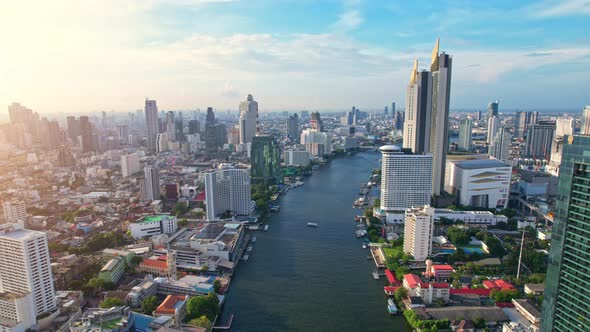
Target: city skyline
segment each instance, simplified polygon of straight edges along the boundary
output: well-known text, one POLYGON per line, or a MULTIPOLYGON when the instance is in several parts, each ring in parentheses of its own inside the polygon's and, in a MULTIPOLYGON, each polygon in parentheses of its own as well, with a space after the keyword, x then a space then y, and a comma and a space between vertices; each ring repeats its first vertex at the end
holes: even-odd
POLYGON ((261 100, 260 111, 285 110, 346 110, 353 104, 363 109, 383 109, 384 105, 405 100, 405 85, 415 57, 424 65, 433 40, 440 35, 446 50, 458 60, 453 72, 452 109, 483 108, 492 100, 500 100, 502 109, 581 109, 587 104, 588 86, 583 84, 590 59, 590 48, 584 46, 585 18, 590 12, 584 1, 549 1, 521 3, 516 9, 513 3, 504 1, 485 4, 469 1, 459 4, 396 4, 361 1, 300 2, 278 3, 262 1, 198 0, 163 2, 131 2, 124 6, 110 6, 109 2, 35 4, 38 10, 31 12, 27 1, 0 5, 5 17, 0 24, 3 38, 9 46, 0 65, 0 75, 6 83, 1 86, 0 104, 19 102, 42 114, 85 112, 102 110, 129 111, 140 109, 146 97, 156 99, 164 110, 205 108, 209 104, 221 110, 238 108, 239 100, 250 92, 261 100), (413 21, 407 13, 418 10, 422 19, 413 21), (491 19, 495 24, 493 30, 488 26, 491 19), (550 94, 539 94, 539 91, 554 91, 550 94), (432 29, 420 29, 424 23, 432 29), (25 17, 29 25, 21 26, 25 17))

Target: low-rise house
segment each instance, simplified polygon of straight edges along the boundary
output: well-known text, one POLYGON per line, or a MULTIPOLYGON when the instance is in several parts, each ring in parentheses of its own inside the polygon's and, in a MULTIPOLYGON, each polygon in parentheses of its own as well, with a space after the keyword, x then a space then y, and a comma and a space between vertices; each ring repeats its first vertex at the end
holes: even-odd
POLYGON ((530 295, 540 295, 544 294, 545 287, 545 283, 529 283, 525 284, 524 289, 525 294, 530 295))
POLYGON ((154 317, 163 316, 172 316, 174 320, 174 326, 180 326, 183 320, 187 313, 186 307, 188 299, 188 295, 168 295, 162 303, 157 307, 153 313, 154 317))

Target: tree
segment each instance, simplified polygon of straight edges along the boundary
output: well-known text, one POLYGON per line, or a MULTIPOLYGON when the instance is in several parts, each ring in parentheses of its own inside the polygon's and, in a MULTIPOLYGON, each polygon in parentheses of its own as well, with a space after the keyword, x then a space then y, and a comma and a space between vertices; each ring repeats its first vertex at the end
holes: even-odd
POLYGON ((197 318, 193 319, 189 321, 189 325, 191 325, 206 328, 204 329, 208 331, 211 329, 212 325, 211 321, 205 316, 204 315, 197 318))
POLYGON ((204 265, 202 266, 200 271, 204 273, 208 272, 209 268, 207 265, 204 265))
POLYGON ((374 201, 374 207, 379 208, 380 206, 380 199, 378 198, 377 197, 374 201))
POLYGON ((490 296, 494 301, 495 302, 511 302, 512 299, 517 298, 518 298, 520 294, 519 294, 518 290, 499 290, 493 289, 490 296))
POLYGON ((464 230, 457 227, 449 227, 446 231, 448 237, 451 242, 455 245, 465 245, 469 243, 470 241, 470 237, 468 233, 464 230))
POLYGON ((149 297, 145 298, 141 305, 143 313, 150 314, 157 308, 158 302, 158 298, 155 296, 147 296, 149 297))
POLYGON ((189 319, 193 319, 198 318, 204 315, 211 321, 213 321, 220 311, 219 304, 219 300, 217 296, 214 292, 212 292, 205 296, 191 297, 187 303, 187 315, 189 319))
POLYGON ((490 254, 499 258, 503 257, 505 253, 505 250, 500 241, 496 238, 492 236, 488 235, 484 238, 484 242, 488 248, 490 254))
POLYGON ((215 293, 218 293, 219 295, 221 288, 221 281, 218 279, 216 279, 213 284, 214 289, 215 293))
POLYGON ((100 309, 101 308, 109 308, 121 306, 125 305, 125 302, 122 300, 118 298, 114 297, 108 297, 99 304, 100 309))
POLYGON ((173 210, 173 214, 177 217, 184 214, 188 212, 189 208, 188 204, 187 203, 179 202, 174 206, 173 210))
POLYGON ((140 264, 143 260, 143 257, 139 256, 134 256, 132 257, 130 262, 132 266, 136 266, 140 264))
POLYGON ((179 219, 177 223, 179 227, 186 227, 189 223, 190 222, 186 219, 181 219, 180 221, 179 219))
POLYGON ((485 327, 486 325, 486 321, 482 317, 478 317, 473 320, 473 321, 475 328, 481 329, 485 327))
POLYGON ((406 298, 408 294, 407 289, 403 287, 399 287, 399 288, 395 290, 394 296, 397 301, 399 302, 406 298))

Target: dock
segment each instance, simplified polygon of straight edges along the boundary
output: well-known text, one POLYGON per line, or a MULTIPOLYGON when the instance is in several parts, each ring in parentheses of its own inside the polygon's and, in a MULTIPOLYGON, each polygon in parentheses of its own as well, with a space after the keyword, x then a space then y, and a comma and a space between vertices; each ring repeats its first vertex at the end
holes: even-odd
POLYGON ((231 329, 231 325, 233 321, 234 316, 232 313, 229 319, 229 320, 226 325, 218 326, 214 326, 213 325, 212 330, 227 330, 231 329))

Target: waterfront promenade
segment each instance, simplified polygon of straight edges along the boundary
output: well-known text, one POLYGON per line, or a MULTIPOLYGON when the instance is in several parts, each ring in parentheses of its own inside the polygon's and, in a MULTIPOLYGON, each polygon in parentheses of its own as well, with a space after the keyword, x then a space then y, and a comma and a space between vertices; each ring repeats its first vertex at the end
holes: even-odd
POLYGON ((272 215, 269 232, 256 232, 257 241, 256 247, 247 262, 240 262, 234 277, 224 308, 222 321, 227 321, 231 314, 235 315, 232 324, 232 331, 411 331, 402 316, 388 316, 386 297, 383 291, 383 280, 374 280, 371 273, 374 269, 373 260, 366 260, 370 250, 361 248, 362 240, 357 239, 354 233, 356 224, 352 218, 360 211, 351 209, 351 203, 358 195, 359 184, 367 181, 372 169, 378 166, 379 154, 374 152, 362 152, 349 157, 337 158, 304 179, 305 185, 291 190, 279 199, 280 211, 272 215), (317 228, 306 227, 307 222, 320 224, 317 228))

